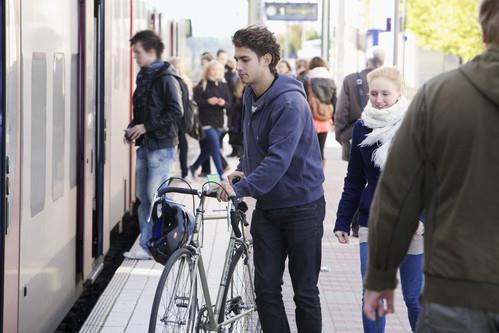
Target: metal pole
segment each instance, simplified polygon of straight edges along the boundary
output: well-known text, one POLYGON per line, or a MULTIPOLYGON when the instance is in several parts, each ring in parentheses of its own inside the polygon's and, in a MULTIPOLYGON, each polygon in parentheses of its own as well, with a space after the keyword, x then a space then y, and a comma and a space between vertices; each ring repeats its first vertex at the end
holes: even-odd
POLYGON ((399 0, 395 0, 394 10, 393 29, 394 36, 393 51, 393 65, 396 66, 398 65, 398 53, 399 41, 400 21, 399 4, 399 0))
POLYGON ((248 0, 248 25, 264 25, 263 14, 262 0, 248 0))
POLYGON ((335 24, 335 31, 336 29, 335 39, 336 51, 334 64, 336 69, 335 72, 335 76, 336 82, 342 83, 345 73, 345 67, 344 63, 345 53, 345 45, 344 47, 345 40, 344 36, 345 32, 345 0, 339 0, 337 10, 337 18, 335 24))
POLYGON ((322 15, 321 48, 321 55, 323 59, 329 62, 330 38, 330 0, 322 0, 322 15))

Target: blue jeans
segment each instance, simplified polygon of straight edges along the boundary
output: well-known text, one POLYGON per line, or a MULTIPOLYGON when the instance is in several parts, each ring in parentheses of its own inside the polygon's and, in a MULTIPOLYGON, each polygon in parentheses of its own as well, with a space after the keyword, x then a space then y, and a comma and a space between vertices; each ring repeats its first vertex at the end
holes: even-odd
POLYGON ((150 206, 155 192, 161 183, 170 176, 171 167, 175 158, 176 152, 176 147, 153 150, 143 147, 137 148, 136 173, 136 190, 137 198, 141 201, 138 210, 138 216, 141 233, 139 242, 142 248, 148 251, 147 243, 151 237, 152 233, 152 224, 147 222, 149 215, 150 206))
POLYGON ((194 170, 198 168, 211 156, 213 160, 217 170, 217 171, 221 177, 224 171, 222 164, 220 150, 220 135, 218 129, 210 127, 210 128, 203 129, 206 136, 204 144, 201 144, 201 152, 194 164, 190 167, 194 170))
MULTIPOLYGON (((420 310, 419 296, 421 292, 423 281, 423 254, 417 255, 406 255, 400 266, 400 275, 402 292, 408 311, 408 317, 412 331, 415 331, 420 310)), ((376 322, 369 319, 362 313, 364 332, 369 333, 384 332, 385 324, 385 318, 380 316, 379 323, 379 331, 376 330, 376 322)), ((360 243, 360 257, 362 281, 364 279, 367 273, 368 263, 368 243, 360 243)), ((363 304, 363 297, 362 299, 362 306, 363 304)))

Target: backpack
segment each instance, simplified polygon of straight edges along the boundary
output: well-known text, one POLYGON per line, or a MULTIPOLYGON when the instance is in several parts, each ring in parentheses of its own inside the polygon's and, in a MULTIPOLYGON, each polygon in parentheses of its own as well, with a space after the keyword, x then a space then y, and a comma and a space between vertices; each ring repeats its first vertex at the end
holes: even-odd
POLYGON ((183 113, 182 119, 179 122, 179 129, 184 133, 186 133, 195 138, 197 134, 195 130, 196 124, 195 114, 197 109, 197 105, 190 98, 188 88, 185 82, 179 76, 166 72, 166 69, 162 69, 152 78, 150 83, 147 88, 146 95, 148 99, 150 95, 150 91, 154 83, 158 80, 164 76, 169 75, 175 78, 178 83, 180 89, 182 101, 183 113))
POLYGON ((321 101, 315 92, 314 87, 310 79, 308 85, 307 98, 312 114, 313 118, 320 121, 324 121, 332 119, 334 108, 332 101, 328 100, 327 102, 321 101))

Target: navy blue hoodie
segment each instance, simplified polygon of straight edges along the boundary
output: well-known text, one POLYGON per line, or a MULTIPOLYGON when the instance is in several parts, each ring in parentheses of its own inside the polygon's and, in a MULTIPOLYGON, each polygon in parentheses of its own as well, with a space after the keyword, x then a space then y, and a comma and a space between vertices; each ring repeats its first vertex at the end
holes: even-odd
POLYGON ((250 86, 246 87, 243 98, 244 104, 244 153, 237 169, 245 173, 245 178, 233 186, 238 197, 251 196, 257 199, 257 208, 266 209, 285 208, 310 203, 322 197, 323 193, 322 185, 324 177, 318 140, 314 129, 310 110, 305 95, 302 84, 291 76, 280 75, 266 92, 255 101, 255 96, 250 86))

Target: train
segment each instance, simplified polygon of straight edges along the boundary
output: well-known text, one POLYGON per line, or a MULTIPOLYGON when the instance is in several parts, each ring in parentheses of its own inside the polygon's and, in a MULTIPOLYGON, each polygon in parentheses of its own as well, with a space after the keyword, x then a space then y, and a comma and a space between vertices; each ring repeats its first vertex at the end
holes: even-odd
POLYGON ((53 332, 82 292, 85 283, 93 281, 102 269, 103 259, 108 250, 111 230, 119 227, 123 215, 129 212, 135 200, 134 189, 135 149, 122 143, 123 130, 130 121, 132 112, 131 98, 137 69, 129 44, 130 37, 139 30, 156 29, 166 40, 166 56, 182 56, 178 50, 185 35, 177 22, 172 21, 161 24, 158 13, 147 8, 145 0, 2 0, 0 6, 0 115, 1 143, 0 188, 3 200, 0 204, 0 332, 53 332))

